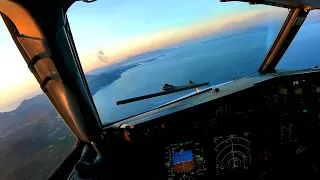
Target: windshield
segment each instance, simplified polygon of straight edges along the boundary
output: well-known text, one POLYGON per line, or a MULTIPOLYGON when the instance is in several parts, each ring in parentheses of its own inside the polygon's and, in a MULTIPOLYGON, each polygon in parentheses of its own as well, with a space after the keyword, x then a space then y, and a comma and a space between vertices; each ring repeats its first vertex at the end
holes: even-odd
POLYGON ((162 92, 161 87, 167 84, 178 86, 187 85, 189 80, 195 83, 201 83, 210 82, 209 86, 199 87, 201 89, 243 77, 257 71, 280 30, 288 14, 288 9, 237 2, 222 3, 216 0, 179 0, 175 1, 169 0, 146 1, 148 0, 128 1, 105 0, 88 4, 80 2, 74 3, 67 13, 73 36, 82 66, 85 72, 88 84, 101 119, 104 123, 108 123, 123 119, 146 111, 191 93, 196 93, 195 89, 188 90, 122 105, 116 105, 117 101, 153 93, 162 92))

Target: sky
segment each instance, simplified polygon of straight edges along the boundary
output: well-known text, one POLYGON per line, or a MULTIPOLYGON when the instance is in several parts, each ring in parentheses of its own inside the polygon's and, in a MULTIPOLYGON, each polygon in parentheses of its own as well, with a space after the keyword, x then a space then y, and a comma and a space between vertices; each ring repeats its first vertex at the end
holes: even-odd
MULTIPOLYGON (((190 39, 197 38, 210 34, 225 30, 227 28, 236 28, 232 25, 241 26, 246 26, 251 23, 257 23, 264 20, 273 19, 278 17, 287 15, 287 10, 283 9, 258 5, 251 6, 246 3, 235 2, 221 3, 217 0, 121 0, 99 0, 93 3, 89 3, 77 2, 71 6, 67 13, 78 53, 85 72, 122 60, 131 55, 141 53, 160 48, 190 39), (101 61, 94 57, 99 49, 104 51, 108 59, 107 63, 101 61)), ((2 20, 0 20, 0 103, 0 112, 9 111, 15 109, 24 99, 32 97, 38 94, 42 93, 37 82, 29 70, 20 53, 14 43, 2 20)))

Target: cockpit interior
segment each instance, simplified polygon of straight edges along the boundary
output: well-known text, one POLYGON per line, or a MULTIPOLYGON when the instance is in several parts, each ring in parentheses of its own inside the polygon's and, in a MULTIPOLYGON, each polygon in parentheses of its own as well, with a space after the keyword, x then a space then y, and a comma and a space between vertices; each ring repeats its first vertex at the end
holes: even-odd
MULTIPOLYGON (((305 69, 293 70, 281 70, 275 69, 298 32, 310 12, 320 8, 320 0, 272 0, 240 1, 250 6, 261 4, 287 9, 288 15, 259 68, 256 72, 242 78, 198 90, 194 93, 179 98, 138 114, 107 124, 101 123, 99 114, 94 102, 78 56, 77 50, 66 13, 75 0, 42 1, 38 0, 0 0, 0 9, 1 15, 15 43, 41 88, 65 122, 77 138, 77 144, 73 151, 52 175, 49 179, 150 179, 155 180, 166 179, 170 180, 181 179, 227 180, 234 179, 320 179, 320 69, 316 66, 305 69)), ((166 84, 160 93, 126 99, 118 99, 117 104, 133 102, 204 86, 206 82, 194 82, 190 80, 188 85, 178 86, 166 84)), ((90 0, 83 0, 83 3, 96 3, 90 0)), ((221 0, 220 3, 227 4, 232 2, 221 0)))

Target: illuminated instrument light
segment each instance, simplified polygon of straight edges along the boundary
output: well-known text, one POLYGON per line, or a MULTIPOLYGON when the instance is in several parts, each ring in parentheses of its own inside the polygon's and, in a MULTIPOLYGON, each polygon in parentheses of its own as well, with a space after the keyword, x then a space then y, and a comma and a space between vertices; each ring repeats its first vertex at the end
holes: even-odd
POLYGON ((280 88, 278 91, 279 94, 283 95, 288 94, 288 89, 284 88, 280 88))
POLYGON ((128 132, 124 132, 124 137, 126 141, 131 142, 131 138, 130 140, 129 133, 128 132))
POLYGON ((294 91, 295 94, 301 95, 303 91, 302 88, 296 88, 294 91))

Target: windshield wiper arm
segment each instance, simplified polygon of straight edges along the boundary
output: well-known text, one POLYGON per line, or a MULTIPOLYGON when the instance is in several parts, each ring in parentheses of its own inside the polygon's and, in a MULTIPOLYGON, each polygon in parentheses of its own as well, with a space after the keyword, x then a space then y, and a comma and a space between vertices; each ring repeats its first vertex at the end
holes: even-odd
POLYGON ((141 96, 127 99, 118 101, 115 103, 118 105, 125 104, 133 102, 138 101, 155 97, 165 95, 174 93, 187 90, 194 88, 201 87, 201 86, 205 86, 209 85, 209 82, 201 83, 198 84, 193 82, 190 79, 188 85, 180 86, 174 86, 169 84, 165 84, 165 85, 161 87, 162 91, 162 92, 155 93, 141 96))

